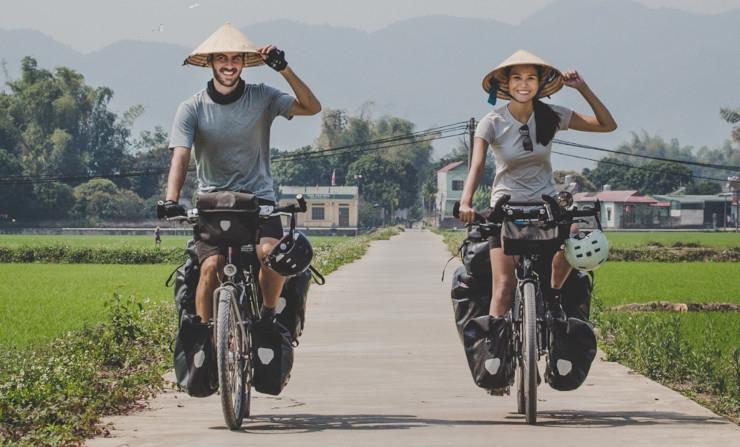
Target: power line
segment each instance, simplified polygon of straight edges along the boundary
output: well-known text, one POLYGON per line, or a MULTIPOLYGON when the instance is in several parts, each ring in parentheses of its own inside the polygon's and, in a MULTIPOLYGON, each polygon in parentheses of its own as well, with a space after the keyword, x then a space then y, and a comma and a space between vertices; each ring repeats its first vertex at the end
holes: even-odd
POLYGON ((563 145, 582 148, 611 153, 622 155, 649 159, 683 164, 700 167, 737 172, 740 172, 740 166, 726 165, 722 165, 684 160, 671 159, 661 157, 642 154, 638 154, 621 151, 607 149, 595 146, 588 145, 557 139, 553 139, 552 142, 563 145))
POLYGON ((678 176, 687 176, 693 178, 704 179, 719 182, 724 182, 727 180, 709 177, 699 176, 691 174, 681 174, 673 172, 641 166, 637 166, 626 163, 602 159, 598 160, 587 157, 555 151, 551 151, 552 153, 565 156, 584 160, 593 161, 599 163, 604 163, 628 168, 661 173, 678 176))
MULTIPOLYGON (((454 131, 459 131, 465 129, 465 122, 459 122, 414 132, 368 141, 333 147, 307 154, 295 154, 287 153, 273 157, 272 161, 277 162, 282 160, 286 161, 296 159, 302 160, 348 154, 359 152, 375 151, 389 148, 434 141, 458 136, 463 134, 442 135, 454 131)), ((16 176, 8 176, 0 177, 0 185, 15 185, 81 181, 97 178, 120 178, 149 176, 165 174, 169 171, 169 167, 162 167, 142 170, 99 174, 60 175, 16 176)))

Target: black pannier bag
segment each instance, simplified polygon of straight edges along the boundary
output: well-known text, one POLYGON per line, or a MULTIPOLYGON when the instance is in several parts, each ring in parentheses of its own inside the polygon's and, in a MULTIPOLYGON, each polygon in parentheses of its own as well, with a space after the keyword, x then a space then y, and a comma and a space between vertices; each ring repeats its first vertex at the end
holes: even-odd
POLYGON ((279 322, 258 321, 252 326, 253 372, 252 384, 257 392, 273 395, 279 395, 288 382, 293 364, 293 349, 290 332, 279 322))
POLYGON ((505 317, 491 317, 487 311, 485 315, 473 318, 466 323, 463 329, 463 343, 469 367, 474 380, 479 387, 490 390, 505 387, 511 385, 514 379, 514 364, 511 349, 511 326, 505 317))
POLYGON ((172 278, 174 274, 174 295, 176 307, 178 311, 178 318, 181 317, 182 312, 195 313, 195 295, 200 273, 198 257, 195 248, 195 240, 188 240, 186 247, 186 251, 187 257, 184 263, 182 264, 171 274, 166 283, 167 288, 172 285, 172 278))
POLYGON ((276 309, 276 319, 280 323, 290 332, 293 343, 297 343, 298 339, 302 333, 305 326, 305 315, 306 311, 307 295, 310 285, 312 276, 309 269, 297 275, 288 278, 282 290, 279 303, 276 309))
POLYGON ((221 192, 203 193, 198 195, 196 203, 199 217, 198 223, 194 228, 194 232, 197 238, 211 245, 241 245, 255 242, 259 220, 258 216, 259 208, 257 197, 251 193, 243 193, 224 191, 221 192), (249 211, 247 213, 238 211, 249 211))
POLYGON ((217 362, 212 342, 212 335, 213 329, 212 325, 201 323, 200 317, 182 311, 178 332, 175 343, 174 361, 177 384, 191 396, 196 397, 208 397, 218 390, 217 362))
POLYGON ((485 389, 496 389, 510 385, 513 379, 514 367, 510 341, 511 340, 510 325, 502 318, 494 318, 489 315, 491 296, 491 281, 489 249, 488 241, 468 240, 462 248, 464 265, 459 267, 453 276, 451 295, 456 326, 465 351, 467 361, 475 384, 485 389))
POLYGON ((567 317, 574 317, 586 321, 590 319, 590 309, 592 290, 592 277, 590 273, 573 270, 561 289, 562 303, 563 309, 567 317))
POLYGON ((567 391, 576 389, 585 381, 597 351, 596 337, 590 324, 577 318, 568 318, 566 321, 559 320, 553 321, 550 333, 549 352, 545 378, 552 388, 561 391, 567 391))

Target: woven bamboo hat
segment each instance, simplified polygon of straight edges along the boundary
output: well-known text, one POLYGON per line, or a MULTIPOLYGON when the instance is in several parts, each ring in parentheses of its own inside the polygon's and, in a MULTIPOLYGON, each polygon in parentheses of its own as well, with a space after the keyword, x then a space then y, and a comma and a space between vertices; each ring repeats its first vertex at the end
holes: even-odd
POLYGON ((227 21, 226 23, 210 36, 191 53, 184 61, 183 66, 188 64, 200 67, 209 67, 208 56, 215 53, 222 53, 233 52, 246 54, 243 66, 247 67, 258 66, 264 64, 263 59, 257 51, 256 45, 252 42, 237 28, 227 21))
POLYGON ((518 65, 536 65, 542 67, 543 71, 540 81, 540 87, 537 97, 543 97, 552 95, 563 87, 563 81, 561 72, 545 61, 537 56, 524 50, 518 50, 485 76, 482 83, 483 88, 487 93, 491 93, 492 86, 496 85, 496 96, 501 99, 510 100, 511 98, 508 89, 508 82, 506 74, 506 68, 518 65))

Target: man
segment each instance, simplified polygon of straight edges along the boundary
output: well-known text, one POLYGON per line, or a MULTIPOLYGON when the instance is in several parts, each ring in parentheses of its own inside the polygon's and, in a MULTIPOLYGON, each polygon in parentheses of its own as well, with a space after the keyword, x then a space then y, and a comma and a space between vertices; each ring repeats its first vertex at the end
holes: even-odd
MULTIPOLYGON (((199 192, 228 191, 251 191, 260 199, 260 204, 274 204, 276 200, 270 168, 270 149, 269 138, 272 121, 278 115, 289 119, 297 115, 314 115, 320 112, 321 105, 311 91, 287 65, 284 52, 270 45, 258 48, 230 23, 226 23, 185 59, 185 64, 212 68, 213 78, 205 88, 179 105, 170 136, 169 148, 173 151, 167 187, 166 200, 157 212, 169 217, 184 213, 184 209, 178 203, 192 151, 195 157, 199 192), (257 66, 264 63, 280 73, 292 88, 295 97, 263 84, 246 84, 240 77, 243 67, 257 66)), ((196 292, 196 313, 204 323, 211 319, 213 293, 218 285, 217 273, 223 269, 225 258, 218 248, 197 239, 195 246, 200 264, 200 278, 196 292)), ((268 268, 261 268, 259 281, 263 296, 262 318, 272 319, 285 278, 268 268)), ((263 260, 283 235, 282 225, 279 217, 272 217, 260 226, 260 242, 256 248, 259 259, 263 260)))

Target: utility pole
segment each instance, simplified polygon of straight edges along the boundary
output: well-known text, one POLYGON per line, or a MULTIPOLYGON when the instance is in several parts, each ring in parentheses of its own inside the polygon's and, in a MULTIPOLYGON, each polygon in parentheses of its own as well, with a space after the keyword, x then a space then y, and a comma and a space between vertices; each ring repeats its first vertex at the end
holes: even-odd
POLYGON ((472 160, 473 151, 474 137, 476 125, 476 121, 475 118, 471 118, 468 124, 469 140, 468 163, 468 171, 470 171, 472 160))

